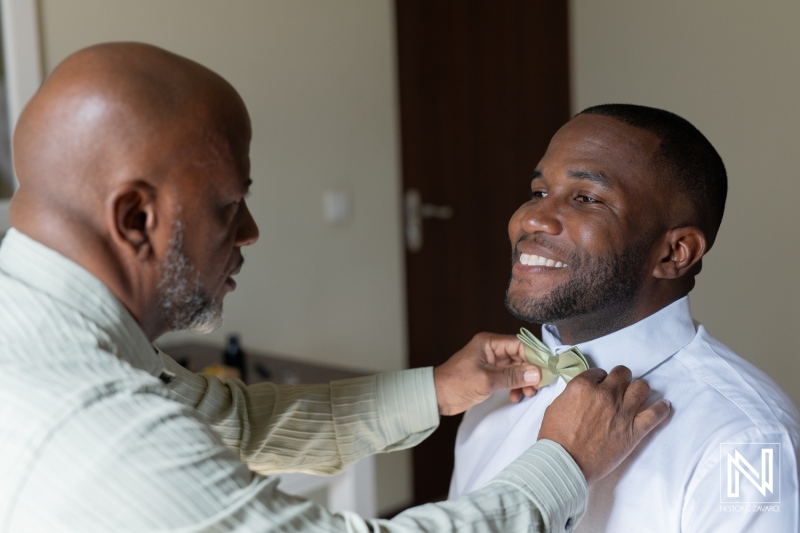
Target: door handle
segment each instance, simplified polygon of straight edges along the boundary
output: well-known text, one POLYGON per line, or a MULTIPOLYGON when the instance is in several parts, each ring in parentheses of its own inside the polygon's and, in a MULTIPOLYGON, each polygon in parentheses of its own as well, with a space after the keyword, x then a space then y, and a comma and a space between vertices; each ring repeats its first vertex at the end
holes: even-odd
POLYGON ((409 252, 418 252, 422 249, 423 243, 423 220, 426 218, 431 218, 447 220, 453 217, 453 209, 449 206, 440 206, 422 203, 421 193, 415 189, 410 189, 405 192, 404 204, 406 245, 409 252))

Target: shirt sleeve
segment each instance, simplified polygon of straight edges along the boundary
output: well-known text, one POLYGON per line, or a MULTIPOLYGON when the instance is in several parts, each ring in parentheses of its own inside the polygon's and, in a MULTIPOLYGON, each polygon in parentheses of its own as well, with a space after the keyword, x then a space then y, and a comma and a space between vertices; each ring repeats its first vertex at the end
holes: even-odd
POLYGON ((280 492, 276 477, 264 477, 249 470, 206 424, 193 417, 189 408, 162 397, 157 389, 141 391, 124 391, 98 399, 65 421, 40 453, 37 469, 32 470, 16 503, 16 512, 10 517, 8 531, 94 531, 271 532, 313 532, 350 533, 374 531, 389 533, 421 532, 567 531, 582 517, 587 495, 585 481, 576 464, 558 444, 541 440, 483 489, 457 500, 413 508, 390 520, 366 520, 351 512, 331 513, 314 503, 280 492), (69 475, 52 476, 54 465, 69 465, 69 475))
MULTIPOLYGON (((192 433, 213 449, 213 440, 221 436, 227 449, 199 454, 212 461, 190 466, 182 476, 173 468, 165 469, 169 477, 176 476, 174 484, 161 479, 155 500, 171 509, 191 509, 188 515, 181 518, 166 510, 158 519, 190 531, 196 517, 202 517, 203 527, 213 531, 313 531, 350 532, 382 531, 387 533, 524 531, 539 532, 571 531, 585 513, 588 490, 582 473, 568 453, 558 444, 542 439, 483 488, 459 499, 409 509, 391 520, 366 520, 351 512, 332 513, 310 502, 280 492, 276 478, 265 478, 251 471, 230 453, 241 445, 241 457, 259 472, 303 471, 313 473, 331 473, 369 453, 409 447, 424 439, 439 423, 431 369, 418 369, 312 386, 278 386, 263 383, 246 387, 240 382, 222 384, 217 378, 190 373, 175 363, 167 368, 177 375, 170 385, 171 391, 213 427, 213 433, 205 426, 166 432, 167 440, 179 435, 178 441, 162 446, 168 450, 204 447, 187 441, 192 433), (238 502, 231 508, 223 502, 238 502)), ((163 478, 164 471, 147 474, 146 478, 163 478)), ((170 424, 191 424, 187 420, 176 418, 170 424)), ((186 458, 176 457, 174 463, 187 464, 186 458)), ((153 460, 135 460, 135 464, 151 464, 153 460)), ((131 498, 119 494, 114 501, 131 498)), ((150 527, 165 522, 147 522, 150 527)))
POLYGON ((569 532, 579 523, 586 510, 588 491, 584 476, 570 455, 557 443, 545 439, 536 443, 483 488, 454 500, 413 508, 400 514, 387 526, 381 524, 381 530, 402 532, 409 531, 474 532, 507 531, 545 532, 569 532))
POLYGON ((176 376, 168 385, 175 399, 193 409, 252 470, 265 474, 300 472, 315 474, 335 474, 366 455, 412 447, 423 440, 438 427, 439 419, 432 368, 423 368, 338 381, 322 385, 276 385, 268 382, 247 386, 237 379, 224 383, 215 377, 188 371, 162 352, 166 368, 176 376))

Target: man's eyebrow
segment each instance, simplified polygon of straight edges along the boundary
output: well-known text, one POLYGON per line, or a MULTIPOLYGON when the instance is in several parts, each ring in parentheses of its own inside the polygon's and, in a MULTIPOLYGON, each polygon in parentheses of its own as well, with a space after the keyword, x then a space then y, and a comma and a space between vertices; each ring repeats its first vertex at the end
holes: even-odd
MULTIPOLYGON (((571 178, 578 180, 587 180, 597 184, 606 189, 611 189, 611 182, 607 176, 600 172, 595 172, 584 170, 570 170, 567 175, 571 178)), ((541 171, 535 170, 531 175, 531 181, 543 178, 543 175, 541 171)))
POLYGON ((596 172, 584 170, 571 170, 566 174, 571 178, 581 180, 588 180, 606 189, 611 189, 611 182, 607 176, 601 172, 596 172))

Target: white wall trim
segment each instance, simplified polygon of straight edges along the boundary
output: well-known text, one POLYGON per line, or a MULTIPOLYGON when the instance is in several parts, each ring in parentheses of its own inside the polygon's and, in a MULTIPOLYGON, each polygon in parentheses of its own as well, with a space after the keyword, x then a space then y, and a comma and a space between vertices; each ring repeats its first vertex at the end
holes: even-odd
POLYGON ((18 117, 25 105, 42 83, 42 65, 38 13, 38 5, 36 0, 1 0, 3 25, 2 27, 8 101, 9 120, 12 131, 18 117))
POLYGON ((9 204, 8 200, 0 200, 0 239, 1 239, 10 226, 8 212, 9 204))
MULTIPOLYGON (((41 84, 43 76, 39 22, 38 4, 36 0, 0 0, 2 12, 2 34, 4 55, 9 131, 12 132, 22 109, 41 84)), ((0 198, 0 236, 4 233, 8 226, 8 201, 0 198)), ((14 188, 16 188, 16 178, 12 176, 14 188)))

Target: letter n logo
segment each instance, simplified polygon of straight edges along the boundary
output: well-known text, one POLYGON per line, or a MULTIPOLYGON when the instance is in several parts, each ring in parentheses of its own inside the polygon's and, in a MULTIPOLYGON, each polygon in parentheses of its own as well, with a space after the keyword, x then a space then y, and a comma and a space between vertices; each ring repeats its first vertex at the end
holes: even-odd
POLYGON ((779 474, 780 448, 780 443, 722 443, 720 451, 721 489, 721 503, 779 503, 779 474))

